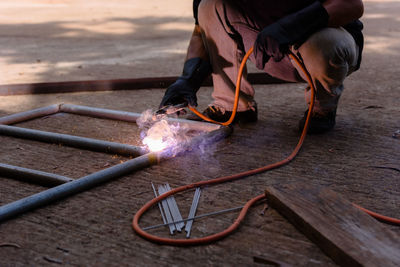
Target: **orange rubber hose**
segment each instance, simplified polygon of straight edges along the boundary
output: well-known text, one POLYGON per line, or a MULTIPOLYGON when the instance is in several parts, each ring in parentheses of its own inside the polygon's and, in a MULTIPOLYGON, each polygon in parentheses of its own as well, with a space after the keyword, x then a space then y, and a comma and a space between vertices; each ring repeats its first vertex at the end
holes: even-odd
MULTIPOLYGON (((314 97, 315 89, 310 75, 298 58, 294 54, 290 53, 291 58, 298 64, 306 76, 311 89, 311 99, 305 125, 298 143, 292 153, 286 158, 278 162, 259 168, 228 176, 221 177, 210 180, 206 180, 176 188, 153 199, 145 204, 135 215, 133 219, 132 226, 137 234, 153 242, 162 244, 175 245, 195 245, 204 244, 216 241, 228 235, 238 228, 241 222, 244 218, 248 210, 253 204, 262 199, 265 198, 265 194, 260 195, 248 201, 242 209, 233 224, 221 232, 201 238, 189 239, 178 239, 164 238, 153 235, 141 229, 139 225, 139 221, 142 215, 153 206, 162 200, 174 194, 194 188, 209 185, 217 184, 235 180, 263 172, 283 166, 293 160, 298 153, 305 139, 311 114, 314 104, 314 97)), ((252 47, 246 54, 241 64, 238 75, 235 97, 234 107, 231 118, 227 122, 218 124, 229 125, 233 122, 236 112, 239 99, 240 85, 242 74, 247 60, 253 51, 252 47)), ((195 110, 195 113, 199 115, 205 120, 213 122, 213 121, 205 117, 200 113, 195 110)))
MULTIPOLYGON (((258 201, 265 198, 265 194, 258 195, 257 197, 253 198, 246 203, 240 212, 234 223, 224 230, 218 233, 200 238, 190 239, 181 239, 163 238, 150 234, 142 229, 139 225, 140 219, 145 212, 162 200, 179 192, 207 185, 214 185, 243 178, 277 168, 287 164, 294 159, 300 150, 306 136, 312 111, 314 106, 315 88, 310 75, 301 61, 289 50, 289 55, 296 63, 305 74, 311 90, 311 94, 309 106, 309 110, 303 130, 298 142, 292 153, 286 158, 278 162, 259 168, 228 176, 225 176, 209 180, 206 180, 176 188, 161 195, 147 202, 135 215, 132 222, 132 227, 137 234, 155 243, 179 246, 207 244, 221 239, 227 236, 237 229, 245 217, 250 207, 258 201)), ((252 47, 246 54, 242 62, 240 67, 236 86, 234 106, 231 117, 226 123, 218 123, 226 126, 232 123, 236 114, 239 97, 241 79, 244 67, 248 58, 253 51, 252 47)), ((384 216, 370 211, 354 204, 357 207, 368 214, 380 220, 394 224, 400 224, 400 220, 384 216)), ((217 123, 203 115, 193 108, 189 108, 196 114, 206 121, 217 123)))
POLYGON ((353 207, 354 206, 358 208, 362 211, 368 214, 376 219, 386 223, 398 225, 400 225, 400 219, 398 219, 390 217, 383 215, 380 214, 369 210, 358 205, 353 203, 353 207))
POLYGON ((243 71, 246 65, 246 63, 253 51, 253 47, 251 47, 247 53, 245 55, 240 66, 238 73, 236 84, 234 102, 233 108, 231 116, 228 121, 224 122, 218 122, 211 119, 205 116, 194 108, 189 106, 189 109, 199 117, 204 120, 210 122, 226 126, 230 125, 234 120, 237 111, 239 100, 240 89, 242 76, 243 71))

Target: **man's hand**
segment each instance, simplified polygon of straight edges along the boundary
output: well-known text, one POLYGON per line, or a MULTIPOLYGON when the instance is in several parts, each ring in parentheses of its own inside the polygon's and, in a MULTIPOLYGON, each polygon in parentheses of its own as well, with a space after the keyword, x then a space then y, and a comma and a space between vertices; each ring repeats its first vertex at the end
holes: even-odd
POLYGON ((193 106, 197 106, 197 99, 196 94, 197 90, 196 90, 191 86, 187 80, 179 79, 177 81, 168 87, 162 100, 160 104, 160 108, 164 107, 165 106, 183 104, 193 106))
POLYGON ((185 62, 182 75, 178 78, 176 82, 169 86, 160 104, 160 108, 168 105, 187 104, 191 106, 197 106, 197 99, 196 94, 205 78, 211 73, 211 66, 208 61, 203 60, 198 57, 196 58, 191 58, 185 62))
POLYGON ((276 61, 281 61, 288 51, 290 45, 301 45, 309 36, 325 27, 328 25, 329 15, 326 10, 318 0, 310 5, 294 13, 288 15, 280 19, 276 22, 264 28, 258 35, 254 45, 254 53, 256 60, 256 66, 260 69, 264 69, 266 63, 272 58, 276 61))
POLYGON ((270 25, 265 28, 259 33, 255 42, 254 49, 254 53, 256 60, 256 66, 260 69, 264 69, 265 65, 271 57, 276 62, 282 60, 288 50, 289 45, 289 41, 286 37, 287 33, 285 31, 278 23, 275 23, 270 25))

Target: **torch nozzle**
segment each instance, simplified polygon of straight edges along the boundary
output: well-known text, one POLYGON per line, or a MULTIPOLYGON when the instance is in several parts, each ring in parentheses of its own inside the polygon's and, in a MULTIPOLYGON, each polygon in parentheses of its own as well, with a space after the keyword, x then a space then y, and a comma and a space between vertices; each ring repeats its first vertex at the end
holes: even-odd
POLYGON ((158 119, 172 114, 183 115, 186 113, 185 108, 188 105, 185 103, 180 103, 182 104, 172 105, 168 105, 161 108, 154 113, 153 118, 154 119, 158 119))

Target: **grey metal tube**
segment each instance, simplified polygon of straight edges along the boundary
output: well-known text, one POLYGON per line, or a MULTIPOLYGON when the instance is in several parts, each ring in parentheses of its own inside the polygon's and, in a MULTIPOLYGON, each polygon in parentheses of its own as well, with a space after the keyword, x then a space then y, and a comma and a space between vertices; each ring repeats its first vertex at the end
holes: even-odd
POLYGON ((31 110, 14 114, 6 116, 0 118, 0 124, 13 124, 24 121, 44 116, 53 114, 59 112, 59 109, 60 105, 56 104, 55 105, 51 105, 49 106, 31 110))
POLYGON ((185 151, 189 150, 203 146, 206 146, 212 143, 214 143, 228 136, 233 132, 233 128, 228 126, 219 126, 221 127, 213 131, 205 133, 205 134, 194 136, 190 141, 183 145, 181 151, 185 151))
MULTIPOLYGON (((88 189, 97 185, 132 172, 152 165, 159 162, 160 160, 170 157, 169 153, 164 151, 165 152, 150 153, 140 156, 128 161, 89 175, 30 196, 5 205, 0 207, 0 222, 4 221, 12 217, 53 202, 88 189)), ((196 136, 191 141, 184 145, 185 150, 191 148, 204 144, 214 142, 229 135, 233 130, 229 127, 222 127, 214 131, 208 133, 202 136, 196 136)))
POLYGON ((136 122, 137 118, 139 118, 142 114, 123 111, 114 110, 99 108, 90 107, 77 105, 67 104, 61 104, 60 107, 60 112, 82 115, 100 118, 116 120, 131 122, 136 122))
MULTIPOLYGON (((97 108, 90 107, 77 105, 67 104, 61 104, 60 107, 60 112, 64 112, 69 113, 90 116, 100 118, 110 119, 131 122, 135 122, 142 114, 137 113, 107 109, 97 108)), ((180 123, 182 126, 186 126, 194 130, 203 131, 210 131, 218 129, 221 125, 206 122, 190 120, 179 119, 175 118, 166 118, 167 121, 180 123)))
POLYGON ((75 180, 49 189, 41 192, 5 205, 0 207, 0 222, 4 221, 15 216, 61 199, 88 189, 100 184, 149 166, 157 163, 158 157, 157 153, 149 153, 125 162, 75 180))
POLYGON ((16 137, 50 143, 55 143, 85 149, 101 152, 123 155, 132 156, 136 156, 144 154, 145 152, 142 148, 134 146, 112 142, 76 136, 49 132, 6 125, 0 125, 0 134, 16 137))
POLYGON ((221 127, 221 125, 217 124, 200 121, 190 120, 174 118, 168 118, 167 121, 170 122, 174 122, 178 123, 182 126, 184 126, 188 127, 193 130, 200 131, 212 131, 217 129, 221 127))
POLYGON ((55 174, 35 170, 16 166, 0 163, 0 175, 2 175, 20 180, 26 181, 46 186, 54 186, 75 180, 68 177, 55 174))

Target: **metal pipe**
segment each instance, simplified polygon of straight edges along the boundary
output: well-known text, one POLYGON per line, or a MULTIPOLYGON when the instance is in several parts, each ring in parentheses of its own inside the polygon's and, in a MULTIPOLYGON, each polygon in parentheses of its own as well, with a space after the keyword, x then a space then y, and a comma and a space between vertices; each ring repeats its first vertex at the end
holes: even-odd
POLYGON ((123 111, 113 110, 109 109, 97 108, 85 106, 69 104, 61 104, 60 107, 60 112, 82 115, 100 118, 130 122, 135 122, 142 114, 123 111))
POLYGON ((8 204, 4 205, 0 207, 0 222, 20 214, 51 203, 74 194, 78 193, 103 183, 119 177, 155 164, 160 159, 158 154, 154 153, 148 153, 125 162, 75 180, 49 189, 33 195, 29 196, 8 204))
POLYGON ((77 136, 56 133, 37 130, 18 127, 14 126, 4 125, 0 125, 0 134, 21 138, 39 141, 43 142, 61 144, 69 146, 74 147, 95 151, 123 155, 132 156, 136 156, 141 155, 145 153, 144 149, 134 146, 112 142, 77 136))
POLYGON ((0 163, 0 174, 12 178, 27 181, 46 186, 54 186, 75 180, 67 177, 51 173, 44 172, 26 168, 11 165, 0 163))
MULTIPOLYGON (((180 153, 209 145, 209 144, 214 143, 228 136, 233 132, 233 128, 228 126, 220 126, 219 128, 210 132, 203 134, 195 136, 188 141, 188 142, 181 144, 180 151, 180 153)), ((167 149, 162 152, 167 157, 168 153, 172 153, 167 149)), ((175 154, 171 155, 175 157, 175 154)))
POLYGON ((142 228, 145 231, 162 227, 167 226, 170 224, 173 224, 181 222, 186 222, 190 220, 198 219, 210 216, 217 215, 233 211, 239 210, 243 208, 243 206, 238 207, 232 208, 231 208, 223 210, 212 212, 204 214, 198 215, 190 219, 190 218, 183 219, 180 221, 174 221, 170 223, 169 223, 154 225, 142 228))
MULTIPOLYGON (((60 107, 60 112, 63 112, 88 116, 100 118, 117 120, 129 122, 135 122, 142 114, 137 113, 107 109, 90 107, 77 105, 67 104, 61 104, 60 107)), ((210 131, 218 129, 221 125, 206 122, 173 118, 166 117, 167 121, 173 123, 179 123, 181 126, 188 127, 191 129, 199 131, 210 131)))
MULTIPOLYGON (((171 157, 170 152, 163 150, 165 151, 155 153, 153 152, 140 156, 125 162, 75 180, 49 189, 5 205, 0 207, 0 222, 4 221, 12 217, 56 201, 91 188, 100 184, 130 173, 139 170, 157 163, 163 159, 171 157)), ((230 127, 221 127, 218 129, 208 133, 201 137, 197 136, 183 146, 188 149, 189 149, 202 144, 207 139, 207 143, 217 141, 231 133, 230 127)), ((0 129, 19 128, 11 126, 0 125, 0 129)))
POLYGON ((166 118, 167 121, 171 123, 178 123, 181 125, 179 126, 187 127, 193 130, 198 131, 212 131, 217 129, 221 127, 220 125, 206 122, 202 121, 188 120, 184 119, 172 118, 166 118))
MULTIPOLYGON (((167 198, 168 205, 171 211, 173 218, 174 221, 178 221, 183 219, 179 210, 178 206, 174 197, 172 196, 171 196, 167 198)), ((185 223, 181 222, 175 224, 178 232, 181 232, 183 227, 185 226, 185 223)), ((164 187, 164 191, 167 192, 171 190, 171 188, 169 184, 167 182, 164 187)))
MULTIPOLYGON (((160 203, 157 203, 160 211, 163 223, 165 224, 166 222, 165 216, 160 203)), ((156 197, 158 197, 158 195, 156 191, 155 187, 153 183, 151 183, 155 198, 156 197)))
MULTIPOLYGON (((170 230, 170 234, 173 235, 176 229, 176 225, 173 223, 172 223, 174 220, 170 209, 168 204, 167 199, 165 199, 161 201, 162 208, 163 206, 164 214, 166 215, 166 219, 170 230)), ((158 192, 160 196, 161 195, 166 192, 165 191, 164 188, 161 184, 158 188, 158 192)))
POLYGON ((189 219, 186 223, 185 229, 186 233, 187 233, 186 238, 189 238, 191 233, 191 228, 194 220, 193 219, 195 215, 198 205, 200 197, 201 191, 200 187, 196 188, 192 203, 189 214, 188 219, 189 219))
POLYGON ((48 115, 54 114, 58 112, 59 112, 60 105, 58 104, 54 104, 56 105, 51 105, 49 106, 31 110, 14 114, 6 116, 0 118, 0 124, 13 124, 28 120, 37 118, 48 115))

